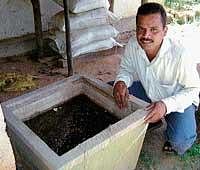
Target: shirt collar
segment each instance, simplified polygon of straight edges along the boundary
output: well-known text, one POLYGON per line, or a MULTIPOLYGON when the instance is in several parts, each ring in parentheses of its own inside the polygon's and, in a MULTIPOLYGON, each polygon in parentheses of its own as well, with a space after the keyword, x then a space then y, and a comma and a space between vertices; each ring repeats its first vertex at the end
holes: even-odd
POLYGON ((158 53, 158 57, 160 58, 164 56, 164 55, 168 50, 170 47, 170 42, 169 38, 165 37, 164 37, 161 47, 158 53))
MULTIPOLYGON (((160 57, 159 58, 163 57, 166 52, 167 52, 170 47, 170 41, 168 37, 164 37, 162 44, 156 56, 156 58, 160 57)), ((137 46, 137 48, 140 52, 141 53, 145 54, 145 59, 146 57, 146 53, 145 52, 141 47, 137 41, 136 40, 137 46)))

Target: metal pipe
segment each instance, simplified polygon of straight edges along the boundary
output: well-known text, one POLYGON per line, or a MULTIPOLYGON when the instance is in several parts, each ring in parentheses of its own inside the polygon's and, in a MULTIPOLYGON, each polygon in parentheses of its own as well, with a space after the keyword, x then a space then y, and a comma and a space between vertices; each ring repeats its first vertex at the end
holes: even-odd
POLYGON ((65 21, 65 27, 66 43, 66 52, 67 56, 68 70, 68 76, 72 76, 73 74, 73 70, 72 55, 71 48, 70 33, 70 28, 69 13, 69 5, 68 0, 63 0, 64 9, 65 21))
POLYGON ((42 25, 41 17, 40 2, 39 0, 31 0, 32 5, 33 9, 34 19, 35 31, 36 43, 38 52, 38 56, 41 57, 43 54, 43 40, 42 25))

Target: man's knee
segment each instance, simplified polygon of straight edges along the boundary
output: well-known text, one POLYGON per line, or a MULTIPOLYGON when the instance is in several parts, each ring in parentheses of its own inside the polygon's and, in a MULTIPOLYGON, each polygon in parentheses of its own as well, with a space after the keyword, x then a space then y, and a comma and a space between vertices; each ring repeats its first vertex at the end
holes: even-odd
POLYGON ((173 140, 170 140, 170 143, 175 151, 178 153, 176 154, 183 155, 190 147, 191 149, 191 147, 195 141, 196 140, 196 136, 194 136, 186 140, 182 140, 178 139, 177 141, 173 140))
POLYGON ((184 132, 184 128, 181 133, 181 131, 177 132, 173 132, 170 134, 169 132, 167 135, 167 139, 170 143, 175 151, 180 155, 184 154, 193 144, 195 141, 197 136, 196 129, 193 128, 193 130, 191 129, 190 133, 186 132, 184 132))
POLYGON ((195 142, 197 134, 196 131, 195 109, 195 108, 194 104, 193 106, 192 104, 191 106, 186 109, 185 109, 184 113, 175 112, 170 114, 171 115, 166 116, 167 125, 166 134, 167 139, 171 144, 173 146, 174 150, 176 150, 178 154, 182 154, 191 147, 194 142, 195 142))

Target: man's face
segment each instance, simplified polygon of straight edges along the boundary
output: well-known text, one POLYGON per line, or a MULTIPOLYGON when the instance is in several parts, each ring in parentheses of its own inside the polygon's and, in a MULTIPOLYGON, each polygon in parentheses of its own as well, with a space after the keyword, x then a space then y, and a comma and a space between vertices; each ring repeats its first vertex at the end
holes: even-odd
POLYGON ((154 13, 156 14, 143 15, 139 15, 138 17, 138 21, 137 25, 136 34, 138 42, 143 49, 147 52, 157 51, 159 49, 164 37, 165 36, 167 31, 167 27, 163 27, 163 26, 160 13, 154 13))

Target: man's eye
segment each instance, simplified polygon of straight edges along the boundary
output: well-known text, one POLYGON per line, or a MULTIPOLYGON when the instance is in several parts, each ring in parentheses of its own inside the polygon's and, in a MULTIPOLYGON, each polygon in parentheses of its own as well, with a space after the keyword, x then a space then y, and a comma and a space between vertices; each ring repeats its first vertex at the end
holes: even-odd
POLYGON ((145 29, 138 27, 137 28, 138 31, 143 31, 145 29))
POLYGON ((151 32, 156 33, 158 32, 158 29, 154 28, 151 28, 151 32))

